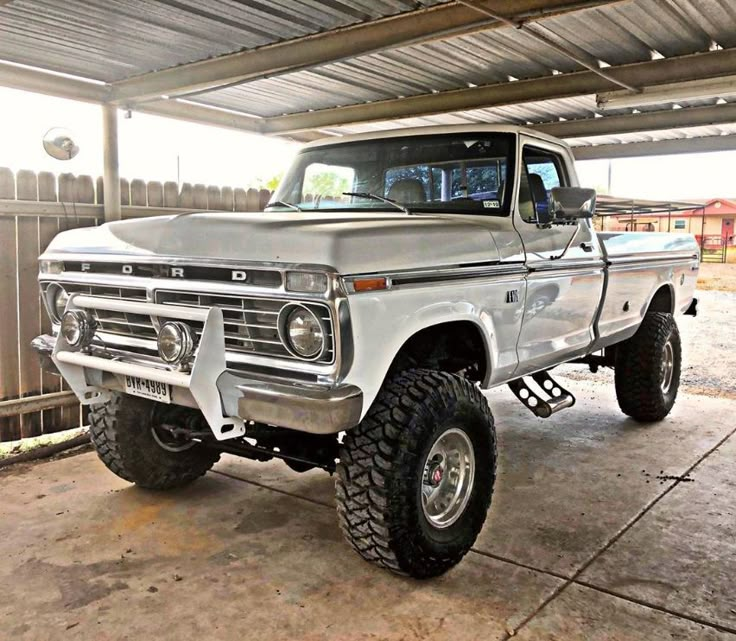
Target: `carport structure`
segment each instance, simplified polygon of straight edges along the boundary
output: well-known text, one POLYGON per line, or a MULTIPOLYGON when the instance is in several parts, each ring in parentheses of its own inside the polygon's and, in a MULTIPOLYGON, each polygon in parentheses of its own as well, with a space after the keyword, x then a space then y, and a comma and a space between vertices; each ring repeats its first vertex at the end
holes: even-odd
POLYGON ((102 104, 105 135, 106 217, 120 217, 117 164, 117 115, 119 108, 299 140, 389 128, 437 124, 520 123, 569 140, 579 159, 736 149, 736 20, 736 3, 730 0, 381 0, 238 2, 231 0, 156 1, 13 0, 0 3, 0 85, 102 104))
MULTIPOLYGON (((581 393, 578 416, 555 417, 543 427, 500 389, 492 393, 504 456, 488 528, 464 564, 438 582, 419 584, 383 575, 347 552, 332 517, 332 482, 325 476, 291 474, 282 465, 224 460, 203 481, 172 496, 143 492, 104 472, 91 454, 0 474, 0 538, 13 553, 0 554, 0 618, 13 638, 125 636, 172 638, 345 638, 350 631, 379 638, 474 639, 704 639, 720 641, 736 638, 736 603, 734 599, 733 399, 684 398, 679 415, 656 429, 617 419, 612 387, 574 380, 581 393)), ((105 216, 114 220, 121 214, 117 151, 117 118, 121 109, 300 140, 390 128, 438 124, 519 123, 569 140, 580 159, 736 149, 736 11, 736 0, 477 0, 461 1, 357 0, 241 2, 234 0, 0 0, 0 85, 99 104, 105 129, 105 216)), ((724 300, 705 297, 705 318, 720 319, 699 333, 711 341, 728 321, 716 314, 724 300)), ((696 343, 702 361, 712 358, 712 344, 696 343)), ((714 386, 734 385, 727 366, 714 386)), ((622 200, 609 207, 639 206, 622 200)), ((22 277, 36 287, 29 268, 22 277)))

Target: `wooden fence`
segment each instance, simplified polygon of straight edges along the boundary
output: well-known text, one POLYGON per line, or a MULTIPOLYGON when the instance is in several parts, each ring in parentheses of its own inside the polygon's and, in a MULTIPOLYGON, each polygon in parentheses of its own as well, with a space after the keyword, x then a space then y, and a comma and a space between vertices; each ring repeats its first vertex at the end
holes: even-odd
MULTIPOLYGON (((77 403, 60 378, 43 372, 29 342, 36 336, 50 331, 50 325, 40 300, 37 281, 38 257, 57 233, 64 230, 100 224, 103 220, 102 179, 68 174, 55 175, 47 172, 18 171, 16 175, 6 167, 0 170, 0 441, 14 440, 58 431, 80 425, 84 418, 77 403)), ((183 183, 180 188, 173 182, 146 182, 142 180, 121 180, 123 218, 161 215, 195 210, 236 211, 262 211, 271 195, 271 191, 183 183)))

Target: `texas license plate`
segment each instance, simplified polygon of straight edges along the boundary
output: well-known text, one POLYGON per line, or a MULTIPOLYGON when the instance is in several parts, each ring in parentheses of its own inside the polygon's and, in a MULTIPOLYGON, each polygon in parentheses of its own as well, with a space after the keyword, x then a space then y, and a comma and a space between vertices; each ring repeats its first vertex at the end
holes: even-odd
POLYGON ((170 388, 168 384, 157 382, 142 378, 125 375, 125 391, 130 394, 159 402, 167 403, 171 403, 170 392, 170 388))

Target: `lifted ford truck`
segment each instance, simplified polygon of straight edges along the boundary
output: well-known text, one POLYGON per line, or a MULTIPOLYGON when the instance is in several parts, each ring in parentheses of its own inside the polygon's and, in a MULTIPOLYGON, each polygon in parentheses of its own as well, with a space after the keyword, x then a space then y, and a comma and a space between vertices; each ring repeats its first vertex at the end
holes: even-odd
POLYGON ((466 554, 484 523, 495 481, 496 445, 493 417, 481 390, 507 384, 531 412, 542 418, 574 405, 574 397, 548 374, 552 367, 568 362, 613 367, 620 410, 637 421, 661 421, 672 409, 678 390, 682 355, 675 315, 695 312, 694 292, 700 256, 692 235, 594 232, 595 191, 579 188, 570 148, 556 139, 519 128, 476 126, 407 130, 311 143, 301 150, 265 213, 195 213, 120 222, 60 233, 40 258, 40 287, 56 331, 34 342, 90 410, 91 437, 101 461, 118 476, 148 488, 169 489, 199 478, 226 452, 257 460, 281 458, 291 469, 336 471, 337 511, 346 538, 365 559, 399 573, 425 578, 446 572, 466 554))

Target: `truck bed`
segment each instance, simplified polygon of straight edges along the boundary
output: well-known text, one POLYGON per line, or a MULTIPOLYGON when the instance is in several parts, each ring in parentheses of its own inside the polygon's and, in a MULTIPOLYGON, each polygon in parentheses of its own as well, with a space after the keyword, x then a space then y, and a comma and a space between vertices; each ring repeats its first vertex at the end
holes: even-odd
POLYGON ((644 232, 602 232, 597 234, 601 242, 607 264, 607 275, 604 293, 604 299, 598 322, 597 349, 623 340, 634 334, 655 296, 660 296, 656 304, 663 306, 661 311, 684 312, 689 307, 694 295, 699 263, 699 249, 695 238, 691 234, 644 232))

